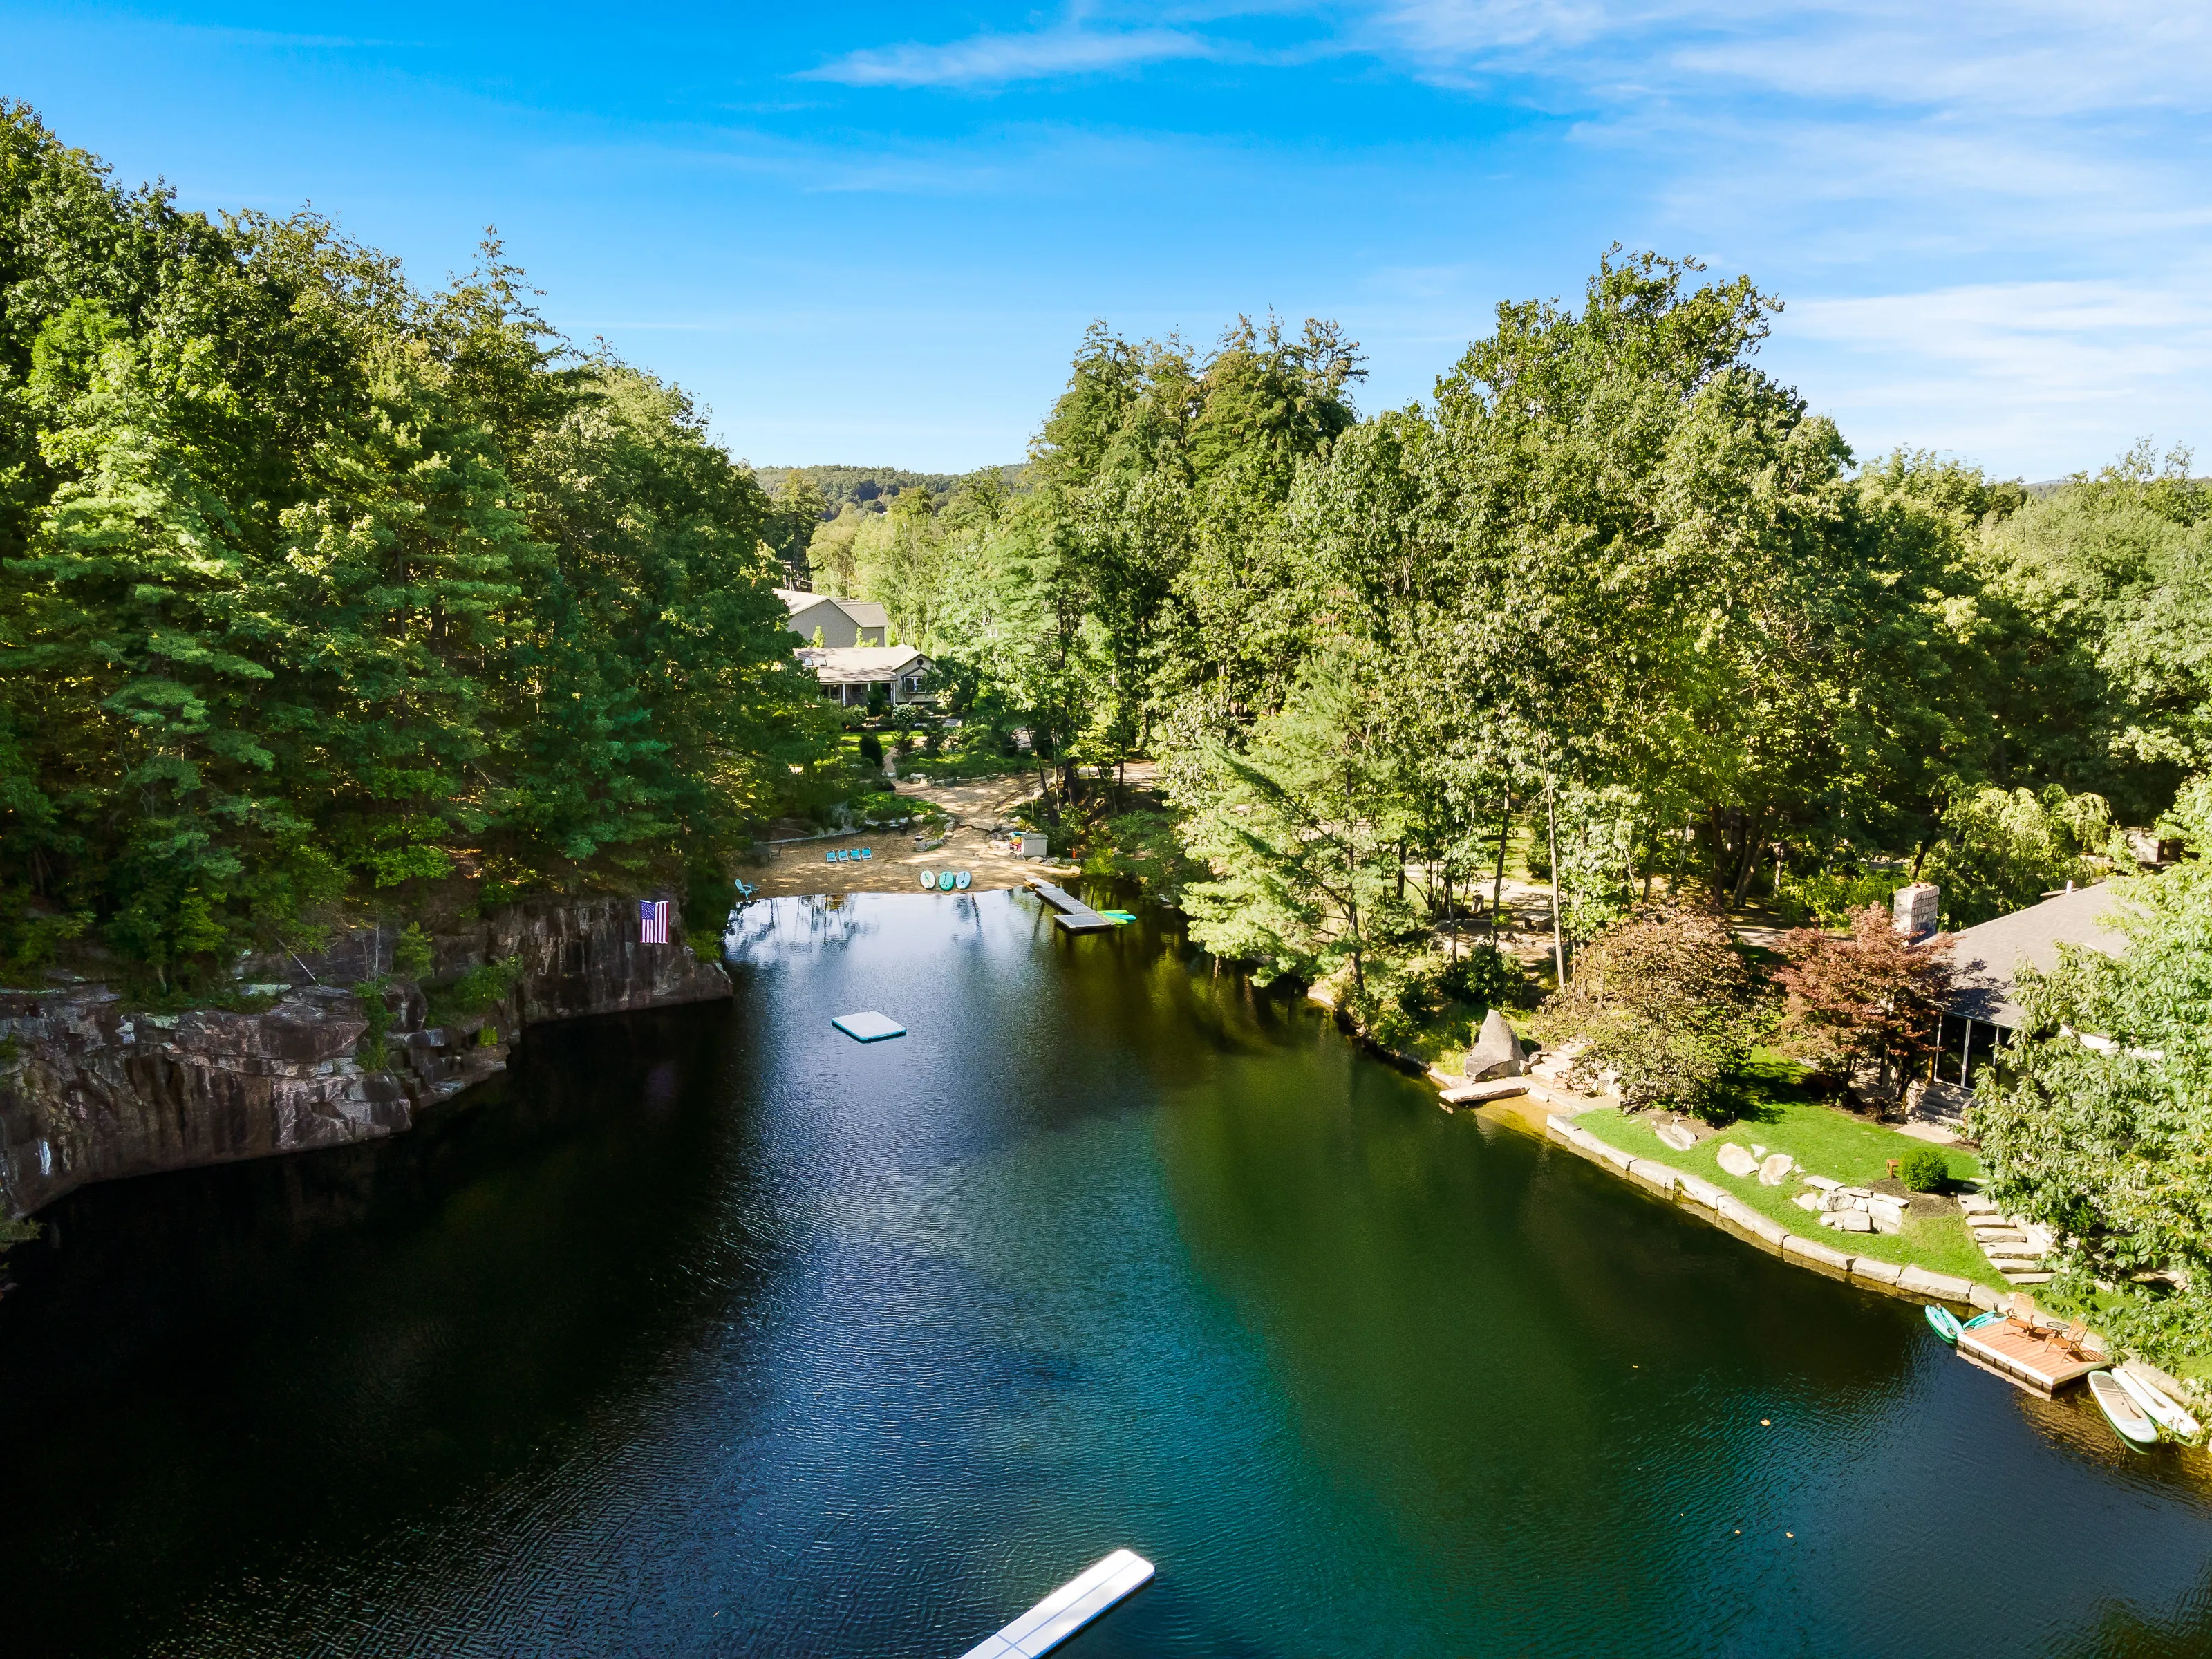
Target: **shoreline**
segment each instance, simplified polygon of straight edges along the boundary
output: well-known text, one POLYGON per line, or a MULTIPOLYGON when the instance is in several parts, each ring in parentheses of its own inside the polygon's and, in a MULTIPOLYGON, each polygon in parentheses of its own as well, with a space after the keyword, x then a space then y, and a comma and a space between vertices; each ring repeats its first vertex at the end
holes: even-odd
MULTIPOLYGON (((1958 1276, 1852 1253, 1792 1232, 1705 1179, 1626 1152, 1574 1124, 1568 1115, 1544 1113, 1544 1134, 1580 1155, 1709 1222, 1789 1261, 1904 1300, 1990 1311, 2002 1308, 2009 1298, 1990 1287, 1958 1276)), ((2094 1334, 2090 1342, 2100 1353, 2109 1352, 2094 1334)), ((1525 1121, 1533 1113, 1516 1114, 1525 1121)))
MULTIPOLYGON (((1863 1256, 1795 1234, 1705 1179, 1615 1147, 1528 1096, 1480 1104, 1476 1112, 1555 1143, 1705 1223, 1791 1265, 1851 1285, 1920 1304, 1997 1311, 2008 1306, 2011 1295, 1972 1281, 1914 1266, 1863 1256)), ((2079 1345, 2108 1367, 2125 1363, 2148 1373, 2152 1380, 2177 1399, 2197 1406, 2197 1393, 2142 1355, 2122 1354, 2100 1333, 2091 1329, 2079 1345)), ((1992 1372, 2031 1399, 2051 1400, 2003 1373, 1992 1372)), ((2174 1449, 2202 1458, 2209 1448, 2191 1442, 2167 1442, 2174 1449)), ((2039 1315, 2039 1322, 2057 1329, 2061 1322, 2039 1315)))

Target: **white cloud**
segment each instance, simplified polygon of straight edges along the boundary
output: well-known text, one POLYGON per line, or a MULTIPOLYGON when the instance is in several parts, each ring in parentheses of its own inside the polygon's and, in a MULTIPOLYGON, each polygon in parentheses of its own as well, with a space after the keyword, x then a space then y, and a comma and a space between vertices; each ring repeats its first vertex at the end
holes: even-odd
POLYGON ((1181 29, 1156 27, 1105 31, 1073 24, 1031 33, 980 34, 943 45, 908 44, 851 52, 800 76, 860 87, 981 86, 1130 68, 1174 59, 1210 58, 1222 55, 1222 47, 1205 37, 1181 29))
POLYGON ((1835 415, 1863 453, 1932 441, 2002 469, 2045 477, 2104 463, 2136 436, 2187 440, 2203 431, 2203 386, 2212 379, 2212 297, 2201 270, 2177 270, 2157 281, 2103 278, 1973 284, 1929 291, 1802 301, 1791 306, 1770 354, 1771 369, 1818 368, 1817 403, 1835 415))

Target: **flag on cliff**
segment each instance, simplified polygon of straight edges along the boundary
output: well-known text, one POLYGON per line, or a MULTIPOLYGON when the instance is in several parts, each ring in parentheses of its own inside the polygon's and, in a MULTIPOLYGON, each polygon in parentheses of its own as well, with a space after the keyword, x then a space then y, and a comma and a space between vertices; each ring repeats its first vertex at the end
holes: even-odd
POLYGON ((641 943, 666 944, 668 940, 669 902, 641 900, 640 907, 641 943))

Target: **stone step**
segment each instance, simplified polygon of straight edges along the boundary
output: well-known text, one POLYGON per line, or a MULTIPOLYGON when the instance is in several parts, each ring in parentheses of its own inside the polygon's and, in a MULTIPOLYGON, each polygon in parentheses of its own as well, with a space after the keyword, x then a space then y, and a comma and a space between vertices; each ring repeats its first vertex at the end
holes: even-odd
POLYGON ((2016 1273, 2000 1267, 1999 1272, 2009 1283, 2016 1286, 2040 1285, 2051 1282, 2057 1275, 2049 1272, 2032 1272, 2016 1273))

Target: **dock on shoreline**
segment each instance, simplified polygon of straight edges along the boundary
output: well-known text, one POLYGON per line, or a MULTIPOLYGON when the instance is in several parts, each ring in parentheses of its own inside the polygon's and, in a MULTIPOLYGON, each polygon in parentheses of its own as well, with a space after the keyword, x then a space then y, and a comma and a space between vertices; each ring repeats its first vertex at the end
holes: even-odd
POLYGON ((1115 924, 1055 884, 1031 877, 1029 885, 1058 913, 1057 919, 1063 928, 1073 933, 1110 930, 1115 924))

